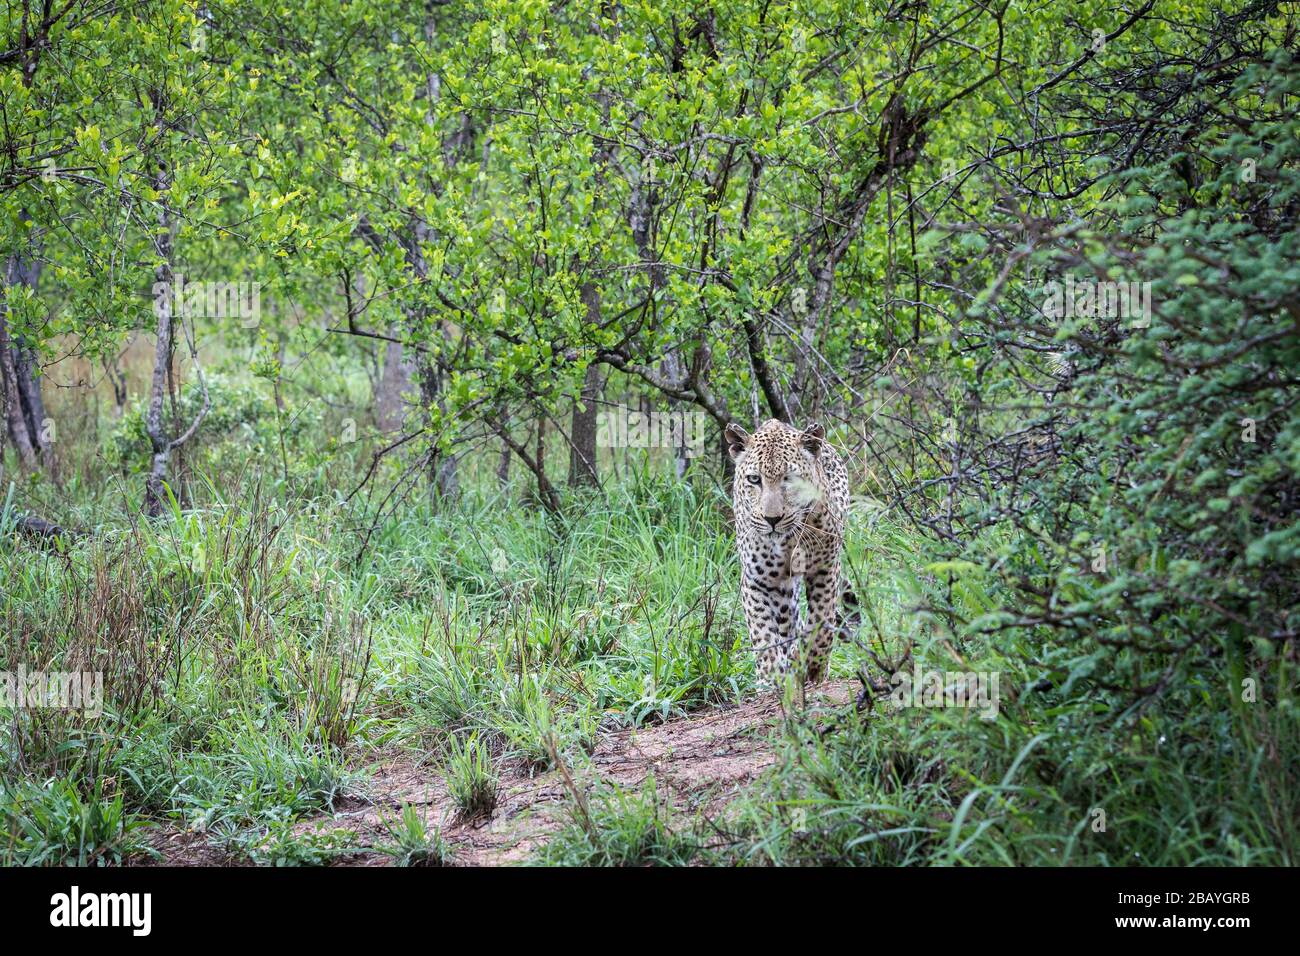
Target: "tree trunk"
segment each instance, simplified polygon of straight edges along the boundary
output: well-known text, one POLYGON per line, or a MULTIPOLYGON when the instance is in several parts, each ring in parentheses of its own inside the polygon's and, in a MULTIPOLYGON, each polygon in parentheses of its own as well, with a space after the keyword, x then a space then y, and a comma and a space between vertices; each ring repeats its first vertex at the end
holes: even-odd
MULTIPOLYGON (((11 332, 7 324, 4 289, 15 287, 37 288, 42 266, 35 256, 11 255, 5 263, 4 273, 0 280, 0 348, 4 354, 0 358, 0 390, 3 394, 3 417, 10 439, 17 450, 24 468, 36 468, 40 460, 48 460, 53 439, 43 401, 39 377, 36 373, 37 353, 25 344, 19 335, 11 332)), ((20 215, 24 220, 28 219, 26 211, 21 209, 20 215)))
MULTIPOLYGON (((672 381, 684 381, 687 376, 687 370, 679 348, 673 347, 668 352, 663 364, 665 376, 672 381)), ((675 474, 678 479, 684 478, 690 461, 685 442, 690 429, 683 427, 683 442, 673 447, 675 474)), ((674 416, 679 413, 683 415, 694 414, 690 406, 668 398, 668 406, 674 416)))
POLYGON ((39 377, 36 373, 36 356, 34 350, 15 346, 15 367, 17 378, 17 385, 29 431, 39 455, 47 460, 52 450, 53 433, 50 427, 51 421, 48 417, 44 406, 39 377))
MULTIPOLYGON (((434 504, 456 498, 459 492, 458 465, 455 455, 443 452, 438 445, 439 436, 429 433, 428 486, 430 502, 434 504)), ((427 415, 435 408, 443 409, 443 371, 439 365, 436 353, 423 351, 417 360, 414 371, 419 383, 420 396, 427 415)), ((421 284, 428 279, 428 267, 422 250, 431 230, 420 214, 413 211, 411 215, 411 229, 406 245, 407 265, 421 284)), ((430 72, 423 77, 429 106, 424 121, 432 127, 438 121, 433 107, 440 97, 440 78, 436 73, 430 72)), ((460 133, 454 134, 449 162, 459 157, 463 145, 473 133, 467 117, 460 133)), ((426 310, 420 306, 410 317, 411 334, 422 332, 428 317, 426 310)), ((436 20, 431 16, 425 20, 424 31, 426 41, 432 43, 437 33, 436 20)), ((434 334, 442 338, 440 345, 450 340, 450 333, 444 322, 435 321, 434 334)))
POLYGON ((114 399, 114 407, 113 416, 114 420, 120 420, 124 414, 128 396, 128 385, 125 373, 121 371, 116 358, 105 356, 103 360, 104 369, 113 391, 114 399))
POLYGON ((597 405, 603 383, 597 365, 593 364, 587 367, 580 399, 575 404, 572 412, 570 434, 570 457, 569 486, 599 486, 597 463, 597 405))
MULTIPOLYGON (((164 511, 172 453, 184 446, 197 431, 210 409, 210 397, 192 341, 190 356, 203 396, 202 406, 184 432, 173 439, 164 419, 163 402, 169 395, 169 384, 174 383, 173 365, 176 319, 173 291, 173 250, 176 222, 169 207, 164 202, 159 215, 159 235, 154 246, 160 257, 155 271, 154 302, 156 343, 148 406, 145 419, 146 432, 151 444, 151 466, 145 482, 144 513, 150 517, 159 517, 164 511)), ((156 178, 156 188, 161 195, 167 192, 167 175, 161 171, 156 178)), ((174 414, 176 409, 175 395, 172 395, 174 414)))
MULTIPOLYGON (((155 250, 158 256, 153 291, 153 305, 155 316, 155 353, 145 425, 151 448, 151 466, 145 481, 143 511, 150 517, 159 517, 164 511, 172 453, 183 446, 197 431, 210 409, 210 396, 199 364, 194 342, 190 339, 190 358, 203 395, 203 405, 185 431, 172 438, 164 418, 164 402, 175 383, 173 362, 177 316, 173 310, 177 299, 174 293, 174 248, 177 220, 164 197, 158 215, 159 232, 155 240, 155 250)), ((160 163, 153 185, 160 196, 165 197, 170 187, 170 173, 165 163, 160 163)), ((151 93, 160 133, 165 125, 163 102, 159 93, 151 93)), ((176 393, 171 391, 174 418, 178 412, 176 393)), ((173 426, 179 430, 181 424, 178 419, 173 426)))
MULTIPOLYGON (((384 350, 382 369, 375 395, 375 411, 377 428, 388 435, 400 431, 407 412, 407 393, 413 382, 415 366, 405 355, 405 351, 401 342, 388 342, 384 350)), ((400 336, 400 328, 394 325, 388 332, 392 337, 400 336)))
MULTIPOLYGON (((572 412, 570 432, 570 463, 568 483, 575 488, 580 485, 599 486, 597 462, 597 405, 603 384, 598 365, 593 363, 587 367, 579 400, 575 404, 572 412)), ((588 282, 582 285, 581 297, 587 308, 588 321, 594 326, 600 325, 600 297, 594 283, 588 282)))
POLYGON ((536 500, 546 506, 553 501, 558 502, 558 496, 554 493, 546 472, 545 459, 546 418, 544 413, 540 413, 537 422, 537 432, 534 458, 535 466, 531 468, 537 481, 536 494, 536 500))
POLYGON ((517 441, 511 436, 507 425, 503 424, 504 420, 489 423, 507 447, 520 458, 536 479, 535 500, 548 512, 554 514, 560 512, 560 497, 547 477, 541 453, 544 447, 545 417, 539 419, 538 442, 538 454, 535 458, 525 445, 517 441))
POLYGON ((508 443, 503 442, 501 450, 499 454, 496 475, 500 487, 502 491, 508 490, 510 479, 510 466, 512 455, 512 451, 508 443))
MULTIPOLYGON (((145 482, 144 513, 150 517, 161 516, 166 498, 165 490, 173 445, 167 433, 164 417, 164 405, 171 368, 173 345, 173 268, 172 264, 174 225, 169 207, 164 203, 159 214, 159 235, 155 243, 160 259, 155 271, 153 306, 156 319, 155 330, 155 352, 145 424, 151 447, 151 466, 145 482)), ((166 174, 160 173, 155 187, 160 194, 165 194, 168 188, 166 174)))
POLYGON ((15 352, 8 330, 4 308, 0 303, 0 403, 3 407, 4 419, 7 433, 18 454, 23 469, 31 470, 37 467, 36 447, 27 425, 27 419, 24 413, 14 358, 15 352))
MULTIPOLYGON (((457 460, 455 455, 444 453, 437 445, 439 436, 431 434, 428 457, 428 485, 430 502, 435 505, 440 502, 454 500, 459 492, 457 460)), ((442 372, 435 359, 423 352, 417 366, 421 398, 427 413, 435 408, 444 409, 442 372)))

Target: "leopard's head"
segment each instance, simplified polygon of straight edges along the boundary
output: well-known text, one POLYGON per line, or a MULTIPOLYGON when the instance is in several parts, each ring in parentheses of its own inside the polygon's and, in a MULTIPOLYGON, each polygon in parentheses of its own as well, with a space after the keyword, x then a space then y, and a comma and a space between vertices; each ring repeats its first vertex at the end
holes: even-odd
POLYGON ((759 534, 785 536, 797 527, 821 499, 823 492, 818 480, 818 458, 825 442, 823 429, 818 423, 800 431, 774 419, 766 422, 750 436, 735 424, 728 425, 725 432, 730 454, 736 465, 733 493, 737 522, 749 522, 759 534))

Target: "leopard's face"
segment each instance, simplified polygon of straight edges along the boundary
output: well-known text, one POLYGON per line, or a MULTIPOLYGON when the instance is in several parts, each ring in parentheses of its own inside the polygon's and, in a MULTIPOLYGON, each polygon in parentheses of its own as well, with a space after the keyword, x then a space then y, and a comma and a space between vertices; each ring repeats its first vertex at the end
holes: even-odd
POLYGON ((738 525, 746 524, 754 534, 782 537, 791 534, 802 522, 823 497, 817 458, 825 438, 821 427, 815 424, 800 432, 776 420, 769 420, 751 436, 732 424, 727 429, 728 446, 735 463, 735 478, 733 486, 733 504, 738 525))

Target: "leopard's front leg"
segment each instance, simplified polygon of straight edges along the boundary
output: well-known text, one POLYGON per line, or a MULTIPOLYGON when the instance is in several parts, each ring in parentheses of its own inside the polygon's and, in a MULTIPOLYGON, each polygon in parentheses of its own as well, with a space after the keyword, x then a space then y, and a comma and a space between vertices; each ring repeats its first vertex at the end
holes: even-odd
POLYGON ((791 576, 784 561, 770 548, 762 548, 746 556, 742 549, 742 601, 751 642, 754 647, 758 680, 761 686, 771 686, 789 669, 791 661, 796 657, 799 628, 798 604, 796 588, 797 578, 791 576))
POLYGON ((805 580, 810 622, 800 641, 801 667, 809 682, 816 684, 825 678, 829 656, 839 624, 839 608, 841 592, 841 571, 838 551, 826 556, 822 564, 808 570, 805 580))

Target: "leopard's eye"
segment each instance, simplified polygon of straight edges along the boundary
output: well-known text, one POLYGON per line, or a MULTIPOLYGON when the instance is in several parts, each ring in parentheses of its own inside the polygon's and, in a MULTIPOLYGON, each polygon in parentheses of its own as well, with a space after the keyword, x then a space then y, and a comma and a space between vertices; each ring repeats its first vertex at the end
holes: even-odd
POLYGON ((761 477, 757 474, 749 474, 747 477, 747 481, 752 485, 759 485, 761 482, 761 477))

